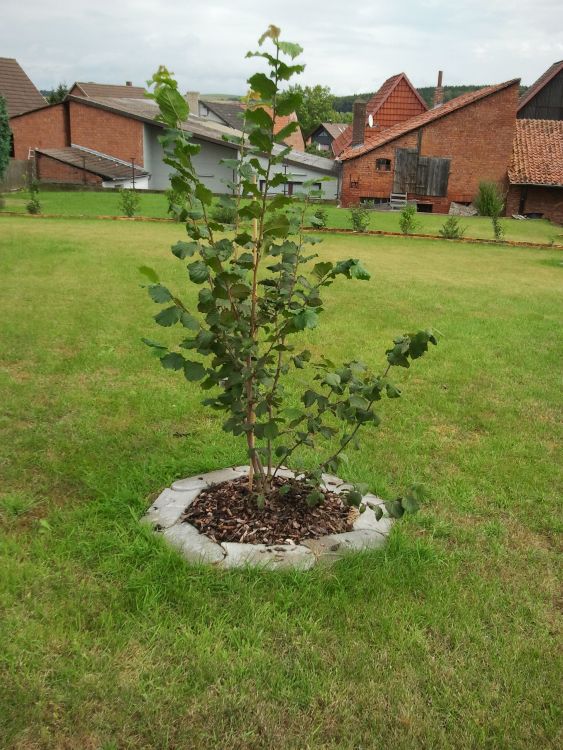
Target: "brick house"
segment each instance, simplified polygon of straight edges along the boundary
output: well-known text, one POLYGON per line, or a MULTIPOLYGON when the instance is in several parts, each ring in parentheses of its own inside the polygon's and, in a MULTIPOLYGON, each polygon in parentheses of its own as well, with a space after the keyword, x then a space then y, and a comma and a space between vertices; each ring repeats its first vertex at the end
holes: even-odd
POLYGON ((563 60, 555 63, 546 71, 537 80, 525 93, 519 101, 517 117, 523 119, 540 119, 563 120, 563 60))
MULTIPOLYGON (((128 97, 80 97, 70 94, 64 102, 40 108, 12 118, 10 122, 14 138, 14 150, 17 159, 27 159, 31 153, 36 155, 40 180, 55 182, 102 184, 106 187, 129 186, 135 174, 136 187, 163 190, 169 187, 170 168, 164 163, 162 147, 158 139, 163 127, 157 120, 158 108, 151 99, 128 97)), ((233 180, 233 170, 220 162, 234 156, 237 146, 224 140, 223 136, 238 134, 231 127, 190 115, 184 129, 192 134, 192 140, 202 148, 193 158, 196 171, 206 186, 216 193, 229 192, 225 183, 233 180)), ((305 181, 318 179, 328 199, 337 196, 337 179, 322 183, 324 176, 336 177, 336 166, 331 160, 292 150, 276 168, 292 175, 287 191, 291 192, 305 181)))
POLYGON ((341 202, 345 207, 365 201, 387 202, 391 193, 405 193, 409 200, 416 201, 419 210, 446 213, 452 201, 468 204, 474 199, 480 180, 490 180, 506 186, 507 169, 511 159, 515 127, 519 79, 467 93, 379 132, 365 127, 365 112, 360 104, 353 126, 353 143, 338 156, 342 165, 341 186, 341 202))
MULTIPOLYGON (((428 107, 424 100, 405 74, 401 73, 387 79, 373 97, 366 103, 365 112, 365 122, 366 138, 375 132, 379 132, 427 111, 428 107), (370 116, 372 123, 371 127, 369 123, 370 116)), ((351 145, 352 141, 353 128, 350 124, 334 141, 332 145, 334 155, 338 156, 351 145)))
POLYGON ((508 172, 509 188, 507 198, 507 214, 537 214, 563 225, 563 120, 547 119, 517 119, 512 158, 508 172))

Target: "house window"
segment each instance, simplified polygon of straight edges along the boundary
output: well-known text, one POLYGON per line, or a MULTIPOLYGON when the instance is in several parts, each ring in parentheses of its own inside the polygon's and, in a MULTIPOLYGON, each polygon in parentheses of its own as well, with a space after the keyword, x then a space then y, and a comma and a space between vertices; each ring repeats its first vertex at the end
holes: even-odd
POLYGON ((386 158, 378 158, 376 161, 376 171, 386 172, 391 171, 391 160, 386 158))

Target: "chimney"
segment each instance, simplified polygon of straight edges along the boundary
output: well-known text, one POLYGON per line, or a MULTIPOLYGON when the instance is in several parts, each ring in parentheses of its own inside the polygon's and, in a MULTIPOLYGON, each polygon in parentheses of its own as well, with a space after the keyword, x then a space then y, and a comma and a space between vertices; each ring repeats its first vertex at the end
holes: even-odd
POLYGON ((355 100, 353 107, 352 141, 351 146, 359 146, 364 143, 364 139, 366 120, 366 102, 359 100, 355 100))
POLYGON ((433 108, 440 107, 443 103, 443 90, 442 83, 443 71, 440 70, 438 73, 438 78, 437 85, 435 89, 433 103, 433 108))
POLYGON ((199 116, 199 92, 192 91, 188 91, 185 95, 185 99, 187 100, 190 112, 192 115, 199 116))
POLYGON ((126 84, 125 85, 129 87, 132 87, 132 82, 130 81, 126 81, 126 84))

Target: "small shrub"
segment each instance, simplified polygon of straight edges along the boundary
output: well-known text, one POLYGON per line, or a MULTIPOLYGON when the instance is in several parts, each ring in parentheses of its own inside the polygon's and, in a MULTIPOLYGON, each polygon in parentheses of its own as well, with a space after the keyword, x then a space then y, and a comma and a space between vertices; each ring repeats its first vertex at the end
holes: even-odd
POLYGON ((354 206, 350 208, 350 220, 353 230, 359 232, 365 232, 369 226, 370 218, 368 209, 361 205, 359 206, 354 206))
POLYGON ((219 203, 211 210, 211 218, 217 222, 224 224, 235 224, 237 217, 237 212, 236 207, 220 203, 219 203))
POLYGON ((474 203, 480 215, 493 217, 501 214, 504 208, 504 197, 497 183, 491 182, 483 181, 479 183, 479 188, 474 203))
POLYGON ((322 208, 317 208, 313 214, 311 222, 315 227, 320 228, 326 228, 328 221, 328 213, 326 209, 322 208))
POLYGON ((400 213, 399 226, 402 233, 406 235, 414 233, 421 223, 417 219, 417 207, 413 204, 406 204, 400 213))
POLYGON ((124 189, 120 191, 119 202, 119 207, 123 214, 124 215, 130 218, 134 216, 139 207, 140 201, 140 197, 135 189, 124 189))
POLYGON ((498 214, 491 217, 492 221, 494 236, 496 241, 500 241, 504 239, 505 232, 504 228, 501 223, 498 214))
POLYGON ((29 214, 36 215, 41 213, 41 207, 39 199, 39 187, 38 182, 34 179, 30 179, 28 183, 29 200, 26 205, 26 209, 29 214))
POLYGON ((168 205, 167 212, 175 221, 179 222, 185 220, 185 217, 181 215, 183 210, 182 201, 182 196, 170 187, 169 189, 164 192, 168 205))
POLYGON ((450 216, 439 230, 439 234, 446 239, 460 239, 464 237, 467 227, 460 226, 459 218, 454 215, 450 216))

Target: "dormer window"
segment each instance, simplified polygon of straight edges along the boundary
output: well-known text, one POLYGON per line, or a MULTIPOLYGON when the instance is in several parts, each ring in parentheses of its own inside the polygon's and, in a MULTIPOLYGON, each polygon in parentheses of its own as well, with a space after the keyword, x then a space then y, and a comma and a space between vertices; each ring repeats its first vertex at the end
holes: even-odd
POLYGON ((386 158, 378 158, 376 161, 376 171, 381 172, 386 172, 391 171, 391 160, 386 158))

